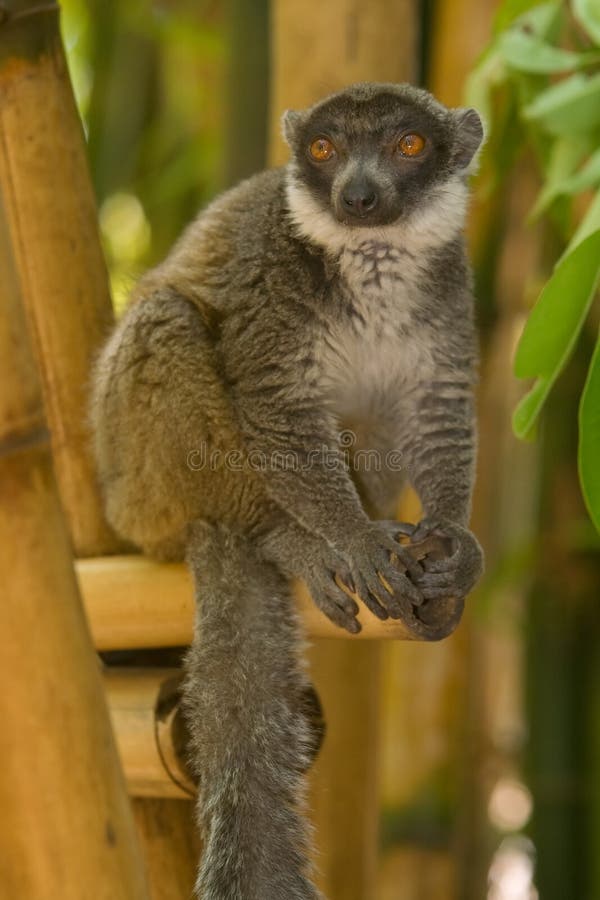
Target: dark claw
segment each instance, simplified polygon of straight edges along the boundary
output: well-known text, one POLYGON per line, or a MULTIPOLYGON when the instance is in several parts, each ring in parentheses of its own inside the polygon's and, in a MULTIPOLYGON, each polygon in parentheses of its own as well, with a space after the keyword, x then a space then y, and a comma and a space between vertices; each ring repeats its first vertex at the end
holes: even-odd
POLYGON ((356 619, 351 619, 346 622, 343 626, 349 633, 354 634, 358 634, 362 630, 360 622, 356 619))
POLYGON ((351 633, 357 633, 360 629, 360 625, 354 616, 348 614, 346 610, 334 600, 329 597, 325 597, 321 596, 316 603, 322 611, 336 626, 343 628, 351 633))
POLYGON ((344 584, 351 593, 356 593, 356 589, 354 581, 351 574, 348 569, 344 568, 337 571, 337 576, 340 581, 344 584))

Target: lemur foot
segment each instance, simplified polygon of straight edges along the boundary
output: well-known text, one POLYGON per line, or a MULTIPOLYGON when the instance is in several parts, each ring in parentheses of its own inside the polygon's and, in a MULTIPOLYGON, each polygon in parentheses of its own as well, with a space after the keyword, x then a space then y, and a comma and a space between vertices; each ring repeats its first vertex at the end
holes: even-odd
POLYGON ((423 518, 418 525, 410 525, 406 523, 398 523, 401 527, 397 530, 402 534, 409 536, 412 544, 416 544, 432 536, 440 538, 449 544, 449 551, 447 555, 436 558, 425 556, 421 561, 414 580, 426 601, 449 597, 464 598, 471 590, 483 572, 483 552, 479 543, 471 531, 458 524, 442 519, 423 518))

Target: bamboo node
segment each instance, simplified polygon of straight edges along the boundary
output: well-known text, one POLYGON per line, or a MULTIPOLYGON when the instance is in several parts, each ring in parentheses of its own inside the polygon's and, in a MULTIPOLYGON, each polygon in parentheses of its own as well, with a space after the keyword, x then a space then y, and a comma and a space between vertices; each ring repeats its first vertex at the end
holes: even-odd
POLYGON ((11 433, 0 439, 0 458, 5 458, 17 454, 23 454, 29 450, 40 446, 49 445, 50 441, 50 435, 48 429, 43 425, 38 425, 34 424, 28 431, 24 432, 20 431, 11 433))

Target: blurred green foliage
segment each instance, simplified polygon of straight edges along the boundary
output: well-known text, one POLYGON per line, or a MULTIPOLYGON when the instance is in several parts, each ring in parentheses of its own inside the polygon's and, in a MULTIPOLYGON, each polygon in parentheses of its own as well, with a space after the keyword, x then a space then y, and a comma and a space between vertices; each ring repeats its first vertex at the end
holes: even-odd
MULTIPOLYGON (((515 375, 537 380, 516 409, 513 424, 518 437, 531 436, 550 390, 569 359, 585 323, 600 280, 600 60, 600 3, 596 0, 575 0, 571 7, 559 0, 543 3, 526 0, 505 0, 496 16, 495 35, 471 77, 468 90, 470 101, 483 112, 493 136, 492 152, 496 151, 499 179, 503 178, 521 150, 532 149, 542 178, 542 187, 530 215, 531 221, 547 214, 560 234, 564 250, 542 292, 524 330, 515 358, 515 375), (504 94, 500 106, 493 101, 498 93, 504 94), (503 147, 510 144, 510 155, 503 147), (499 116, 492 111, 501 108, 499 116)), ((593 354, 579 409, 579 466, 581 486, 592 521, 600 531, 600 350, 593 354)))
POLYGON ((222 156, 227 62, 227 18, 224 3, 207 0, 162 1, 132 0, 125 4, 114 0, 64 0, 62 7, 63 33, 75 92, 87 137, 92 175, 99 206, 101 230, 117 309, 122 306, 131 285, 143 269, 163 256, 183 226, 223 184, 222 156))

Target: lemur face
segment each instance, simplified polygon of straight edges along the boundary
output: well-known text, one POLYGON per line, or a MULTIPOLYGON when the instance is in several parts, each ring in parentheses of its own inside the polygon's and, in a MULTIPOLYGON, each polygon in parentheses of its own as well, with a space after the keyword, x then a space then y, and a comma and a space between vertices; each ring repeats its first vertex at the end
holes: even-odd
POLYGON ((439 197, 446 183, 462 181, 484 135, 481 121, 475 110, 450 110, 438 103, 425 91, 406 85, 360 84, 333 95, 305 112, 287 112, 284 117, 284 132, 292 151, 292 173, 295 184, 307 189, 321 211, 327 210, 336 222, 349 227, 379 227, 409 220, 413 212, 439 197))

